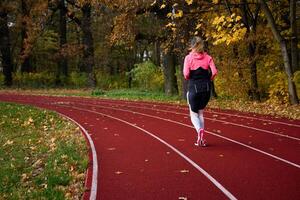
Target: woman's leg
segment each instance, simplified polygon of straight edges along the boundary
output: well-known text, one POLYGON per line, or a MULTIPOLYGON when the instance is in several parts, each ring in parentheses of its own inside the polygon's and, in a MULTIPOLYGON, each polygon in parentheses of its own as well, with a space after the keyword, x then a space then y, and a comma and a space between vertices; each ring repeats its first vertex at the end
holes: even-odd
POLYGON ((191 121, 193 125, 196 130, 196 131, 198 134, 201 128, 201 122, 199 116, 199 114, 194 112, 190 109, 190 115, 191 121))
MULTIPOLYGON (((197 108, 197 104, 194 103, 198 103, 197 98, 195 95, 195 94, 187 92, 187 97, 189 108, 191 121, 193 125, 196 130, 197 134, 197 141, 195 144, 195 145, 200 146, 206 146, 205 142, 203 141, 204 129, 204 120, 203 113, 204 109, 200 109, 199 111, 197 108), (192 108, 193 106, 193 110, 192 108), (196 111, 197 109, 198 111, 196 111)), ((207 102, 204 103, 207 104, 207 102)))
POLYGON ((199 114, 196 112, 192 111, 192 108, 191 103, 193 103, 193 99, 194 95, 192 93, 188 92, 187 95, 187 100, 189 107, 191 121, 193 125, 196 130, 197 133, 199 133, 201 127, 201 123, 199 118, 199 114))
POLYGON ((200 110, 199 109, 198 113, 200 125, 200 131, 199 129, 200 137, 201 142, 203 140, 204 130, 204 116, 203 115, 204 109, 200 110))
POLYGON ((200 110, 199 109, 198 113, 200 124, 200 128, 203 129, 204 129, 204 119, 203 112, 204 114, 204 109, 200 110))

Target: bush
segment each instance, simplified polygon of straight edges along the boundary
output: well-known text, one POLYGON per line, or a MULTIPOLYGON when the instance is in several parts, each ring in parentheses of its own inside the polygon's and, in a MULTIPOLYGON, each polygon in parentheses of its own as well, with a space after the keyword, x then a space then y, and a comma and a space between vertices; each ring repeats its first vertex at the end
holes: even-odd
POLYGON ((289 103, 289 99, 288 88, 287 78, 284 72, 276 72, 272 78, 272 82, 269 88, 269 98, 268 102, 278 104, 287 104, 289 103))
POLYGON ((162 70, 155 66, 151 61, 147 61, 139 64, 136 64, 134 68, 128 74, 132 75, 133 85, 138 88, 154 91, 162 91, 163 89, 163 82, 164 82, 162 70))
POLYGON ((68 81, 70 86, 77 88, 85 87, 87 84, 87 77, 88 79, 87 73, 73 72, 70 73, 69 81, 68 81))
POLYGON ((96 78, 97 87, 102 89, 105 90, 117 89, 124 88, 128 88, 128 82, 127 78, 125 74, 121 74, 111 75, 109 73, 98 70, 98 71, 95 72, 96 78))
POLYGON ((295 83, 297 91, 298 97, 300 97, 300 71, 296 71, 294 74, 294 79, 293 79, 295 83))
POLYGON ((38 88, 51 87, 55 86, 56 77, 54 73, 45 72, 35 73, 22 73, 18 72, 13 75, 13 82, 17 87, 21 87, 38 88))

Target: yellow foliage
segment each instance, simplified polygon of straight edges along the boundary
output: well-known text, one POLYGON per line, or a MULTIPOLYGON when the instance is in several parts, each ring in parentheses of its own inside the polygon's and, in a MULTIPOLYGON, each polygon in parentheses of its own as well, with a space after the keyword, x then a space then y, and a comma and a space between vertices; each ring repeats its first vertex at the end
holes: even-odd
POLYGON ((176 25, 172 22, 171 22, 166 25, 164 26, 168 28, 170 27, 174 27, 176 25))
POLYGON ((177 10, 179 11, 175 13, 174 17, 177 18, 181 18, 183 15, 183 11, 181 10, 177 10))
POLYGON ((172 13, 171 12, 167 14, 167 17, 170 18, 172 17, 172 13))
POLYGON ((270 85, 269 90, 269 98, 268 102, 274 104, 288 104, 289 100, 288 87, 287 79, 285 73, 283 72, 277 72, 273 77, 274 82, 270 85))
POLYGON ((236 19, 236 21, 239 21, 243 18, 241 16, 237 16, 236 19))
POLYGON ((297 89, 298 95, 299 97, 300 95, 300 69, 298 72, 297 70, 294 74, 293 80, 295 83, 297 89))
POLYGON ((196 30, 201 29, 199 28, 203 25, 201 24, 197 24, 196 29, 196 30))
POLYGON ((247 29, 243 27, 243 25, 239 23, 235 23, 241 19, 241 17, 236 15, 234 12, 231 16, 223 16, 225 15, 220 16, 216 16, 216 17, 212 19, 211 24, 212 24, 214 28, 210 34, 208 34, 209 37, 213 39, 213 44, 216 45, 223 43, 227 44, 225 45, 229 45, 232 43, 237 42, 243 39, 246 33, 247 29))
POLYGON ((185 0, 185 2, 189 5, 191 5, 193 2, 193 0, 185 0))
POLYGON ((163 3, 160 7, 160 9, 162 9, 166 7, 165 3, 164 5, 163 3))

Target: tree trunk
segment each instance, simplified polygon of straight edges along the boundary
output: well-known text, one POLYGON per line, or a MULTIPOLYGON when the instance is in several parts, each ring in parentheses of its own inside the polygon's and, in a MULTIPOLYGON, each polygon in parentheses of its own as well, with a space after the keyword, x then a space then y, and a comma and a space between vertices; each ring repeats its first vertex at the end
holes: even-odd
POLYGON ((251 60, 250 68, 251 80, 251 96, 253 100, 260 101, 260 95, 258 87, 257 72, 257 64, 255 58, 254 59, 255 55, 256 43, 254 42, 252 42, 248 45, 249 57, 251 60))
POLYGON ((287 48, 287 45, 285 40, 280 33, 276 26, 276 24, 273 16, 268 6, 264 0, 260 0, 261 5, 264 12, 271 27, 271 29, 275 38, 279 43, 280 45, 283 58, 285 71, 288 78, 288 88, 289 96, 291 104, 298 104, 299 102, 296 90, 296 87, 293 78, 293 76, 291 64, 287 48))
POLYGON ((290 62, 288 53, 287 46, 285 41, 281 41, 280 45, 283 56, 285 70, 288 78, 288 86, 289 96, 291 104, 298 104, 299 102, 296 90, 296 86, 294 81, 293 78, 290 62))
POLYGON ((182 84, 181 91, 182 91, 182 95, 181 98, 186 100, 187 99, 187 95, 186 97, 188 86, 187 88, 188 84, 188 83, 187 79, 186 81, 183 75, 183 71, 184 65, 183 66, 184 61, 184 57, 182 56, 179 57, 181 58, 177 61, 180 63, 179 66, 179 71, 181 76, 180 76, 182 84))
POLYGON ((163 70, 164 76, 164 86, 165 94, 170 95, 174 95, 178 94, 178 88, 177 81, 175 73, 176 73, 175 66, 175 57, 172 51, 168 51, 164 56, 163 70))
POLYGON ((94 73, 94 54, 93 39, 91 25, 91 4, 89 3, 85 3, 81 9, 83 14, 81 26, 83 33, 83 43, 84 47, 83 54, 83 61, 82 63, 84 68, 85 68, 88 75, 88 83, 87 83, 89 87, 95 87, 96 85, 96 81, 94 73))
POLYGON ((9 29, 7 25, 8 21, 7 14, 7 12, 6 12, 0 8, 0 51, 2 55, 2 62, 4 78, 4 85, 7 86, 11 86, 12 84, 12 70, 13 68, 11 56, 10 40, 9 33, 9 29))
MULTIPOLYGON (((258 101, 260 101, 260 95, 258 87, 257 72, 257 65, 255 59, 255 57, 256 43, 253 41, 248 43, 248 50, 250 61, 251 59, 250 69, 250 73, 251 81, 249 94, 250 99, 258 101)), ((244 23, 247 29, 246 37, 250 37, 249 36, 252 30, 254 33, 256 30, 256 20, 255 15, 249 14, 248 13, 248 9, 249 11, 247 0, 242 0, 242 3, 240 7, 242 14, 243 23, 244 23)))
MULTIPOLYGON (((62 51, 65 46, 67 42, 67 30, 66 15, 65 0, 60 0, 60 6, 59 4, 60 12, 59 30, 60 38, 60 50, 62 51)), ((60 77, 61 79, 61 74, 65 79, 68 75, 68 65, 67 58, 63 54, 61 51, 58 63, 57 76, 57 84, 60 84, 61 82, 60 77)))
POLYGON ((299 50, 297 45, 298 43, 297 25, 296 16, 296 0, 290 0, 290 21, 292 34, 291 43, 291 59, 292 71, 293 73, 300 69, 298 55, 299 50))
POLYGON ((25 51, 26 49, 25 44, 26 46, 26 41, 28 38, 28 36, 26 28, 26 18, 30 17, 29 16, 30 11, 27 4, 25 0, 22 0, 21 3, 22 16, 21 33, 21 37, 22 45, 20 53, 21 67, 21 72, 33 72, 33 68, 31 64, 31 62, 30 55, 27 55, 25 51))

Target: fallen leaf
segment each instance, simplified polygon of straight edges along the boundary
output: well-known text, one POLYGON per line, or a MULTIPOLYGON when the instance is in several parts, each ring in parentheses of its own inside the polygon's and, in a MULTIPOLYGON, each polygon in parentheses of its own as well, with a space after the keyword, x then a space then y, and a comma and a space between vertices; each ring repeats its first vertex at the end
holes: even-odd
POLYGON ((25 173, 21 175, 21 181, 24 182, 28 180, 29 176, 25 173))
POLYGON ((35 146, 31 146, 30 149, 34 151, 35 149, 36 151, 36 147, 35 146))
POLYGON ((42 161, 43 160, 39 159, 31 166, 35 167, 39 166, 42 162, 42 161))
POLYGON ((178 200, 187 200, 187 197, 179 197, 178 200))
POLYGON ((189 173, 189 170, 183 169, 184 170, 180 170, 180 173, 189 173))
POLYGON ((14 143, 13 141, 9 140, 8 140, 4 143, 3 147, 7 145, 10 145, 14 143))

